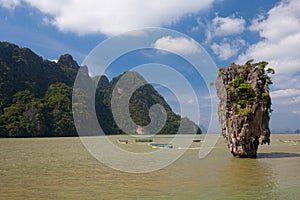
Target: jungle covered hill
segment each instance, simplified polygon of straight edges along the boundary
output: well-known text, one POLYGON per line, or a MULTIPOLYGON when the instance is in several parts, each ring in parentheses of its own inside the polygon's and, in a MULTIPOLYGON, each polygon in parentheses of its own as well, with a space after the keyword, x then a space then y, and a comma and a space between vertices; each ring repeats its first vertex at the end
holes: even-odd
MULTIPOLYGON (((14 44, 6 42, 0 42, 0 137, 55 137, 78 136, 74 123, 73 116, 73 109, 79 109, 86 106, 84 100, 90 95, 84 90, 80 90, 82 99, 72 110, 72 99, 73 87, 78 71, 85 71, 84 87, 91 88, 95 87, 95 108, 97 115, 98 121, 105 134, 126 134, 118 126, 114 119, 111 108, 111 98, 113 89, 122 75, 114 78, 110 81, 106 76, 96 77, 89 77, 87 67, 78 65, 71 55, 67 54, 61 56, 57 62, 49 61, 34 53, 28 48, 22 48, 14 44)), ((149 109, 153 104, 158 104, 163 106, 167 114, 166 123, 158 134, 173 134, 177 133, 181 120, 187 126, 191 127, 200 134, 201 130, 195 123, 173 112, 171 108, 165 100, 155 89, 152 85, 146 84, 135 91, 130 99, 129 112, 134 122, 141 127, 150 124, 149 109)), ((98 135, 100 134, 92 131, 85 134, 87 135, 98 135)), ((87 120, 89 113, 85 113, 87 120)))

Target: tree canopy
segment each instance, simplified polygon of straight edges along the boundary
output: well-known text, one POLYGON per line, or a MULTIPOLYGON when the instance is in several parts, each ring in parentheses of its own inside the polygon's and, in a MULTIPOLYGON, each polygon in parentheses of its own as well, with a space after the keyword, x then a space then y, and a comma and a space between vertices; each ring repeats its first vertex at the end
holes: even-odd
MULTIPOLYGON (((77 136, 77 132, 74 123, 73 116, 73 112, 76 112, 85 118, 84 122, 88 124, 92 117, 90 112, 83 112, 84 110, 95 109, 96 111, 98 120, 105 134, 124 134, 124 132, 119 128, 114 120, 110 104, 113 89, 122 75, 115 78, 110 81, 104 76, 90 78, 86 67, 80 67, 70 54, 62 55, 57 62, 46 60, 37 55, 27 48, 21 48, 13 44, 6 42, 0 42, 0 137, 33 137, 66 136, 77 136), (80 69, 85 75, 82 81, 84 84, 79 88, 74 89, 77 99, 73 99, 74 103, 72 109, 72 101, 73 85, 77 74, 80 69), (95 107, 91 108, 90 102, 91 96, 87 88, 95 88, 96 92, 95 99, 95 107)), ((167 122, 160 133, 168 134, 177 132, 181 119, 179 115, 175 114, 161 95, 156 91, 152 85, 148 84, 136 90, 130 100, 129 111, 134 122, 140 126, 144 126, 150 123, 149 112, 149 108, 155 104, 159 104, 163 106, 167 113, 167 122)), ((188 122, 189 126, 197 127, 199 134, 202 131, 190 120, 184 118, 184 122, 188 122)), ((88 135, 95 135, 99 134, 91 131, 86 133, 88 135)), ((76 126, 80 126, 82 122, 78 122, 76 126)))

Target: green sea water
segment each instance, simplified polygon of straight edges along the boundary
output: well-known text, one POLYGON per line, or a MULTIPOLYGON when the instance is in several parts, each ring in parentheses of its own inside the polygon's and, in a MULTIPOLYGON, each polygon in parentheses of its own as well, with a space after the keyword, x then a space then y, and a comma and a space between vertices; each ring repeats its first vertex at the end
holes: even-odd
MULTIPOLYGON (((0 139, 0 199, 286 199, 299 199, 300 195, 300 135, 273 134, 271 138, 271 146, 264 145, 259 147, 258 159, 247 159, 233 158, 225 145, 223 138, 219 139, 215 147, 208 156, 199 160, 198 155, 201 142, 192 144, 191 148, 184 153, 182 157, 167 167, 150 173, 134 174, 114 170, 101 163, 91 156, 82 144, 79 138, 39 138, 17 139, 0 139)), ((135 143, 132 139, 125 136, 110 136, 111 141, 125 150, 137 152, 152 151, 145 143, 135 143), (117 144, 117 139, 129 139, 129 143, 125 145, 117 144)), ((167 137, 154 137, 154 142, 168 142, 167 137)), ((204 141, 204 135, 196 136, 204 141)), ((175 151, 176 147, 172 148, 165 151, 175 151)))

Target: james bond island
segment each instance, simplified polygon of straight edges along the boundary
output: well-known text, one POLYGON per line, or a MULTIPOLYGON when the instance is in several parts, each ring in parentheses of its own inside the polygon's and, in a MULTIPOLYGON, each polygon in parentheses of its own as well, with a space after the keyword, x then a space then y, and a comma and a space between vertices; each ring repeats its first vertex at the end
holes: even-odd
POLYGON ((245 65, 239 65, 233 64, 226 68, 220 68, 219 71, 216 82, 217 93, 219 100, 218 112, 222 133, 230 151, 234 156, 255 158, 257 155, 257 151, 259 144, 270 144, 270 133, 269 124, 271 108, 271 99, 269 93, 269 86, 272 82, 270 76, 267 74, 275 74, 274 70, 270 68, 266 69, 268 63, 263 61, 264 62, 253 63, 253 60, 249 60, 245 65))

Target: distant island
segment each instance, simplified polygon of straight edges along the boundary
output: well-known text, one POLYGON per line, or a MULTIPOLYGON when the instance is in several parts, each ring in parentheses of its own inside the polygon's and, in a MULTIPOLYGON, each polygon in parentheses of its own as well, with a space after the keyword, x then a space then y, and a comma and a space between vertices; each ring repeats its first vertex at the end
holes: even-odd
MULTIPOLYGON (((17 45, 6 42, 0 42, 0 137, 45 137, 78 136, 74 124, 72 110, 72 98, 73 86, 78 70, 82 69, 86 70, 85 82, 88 87, 96 87, 95 104, 98 120, 105 134, 124 134, 124 132, 119 128, 114 120, 110 106, 110 101, 113 89, 116 84, 123 75, 113 78, 110 82, 106 76, 96 77, 89 77, 87 67, 78 65, 69 54, 62 55, 57 62, 46 60, 36 54, 27 48, 21 48, 17 45)), ((135 92, 131 98, 129 108, 132 119, 137 125, 144 126, 150 122, 149 113, 149 108, 155 104, 159 104, 163 106, 167 113, 167 118, 166 123, 158 134, 176 134, 181 121, 184 121, 186 125, 194 127, 200 135, 201 130, 194 122, 175 113, 172 110, 165 100, 155 89, 152 85, 146 84, 135 92)), ((97 133, 87 133, 87 135, 97 135, 97 133)))

